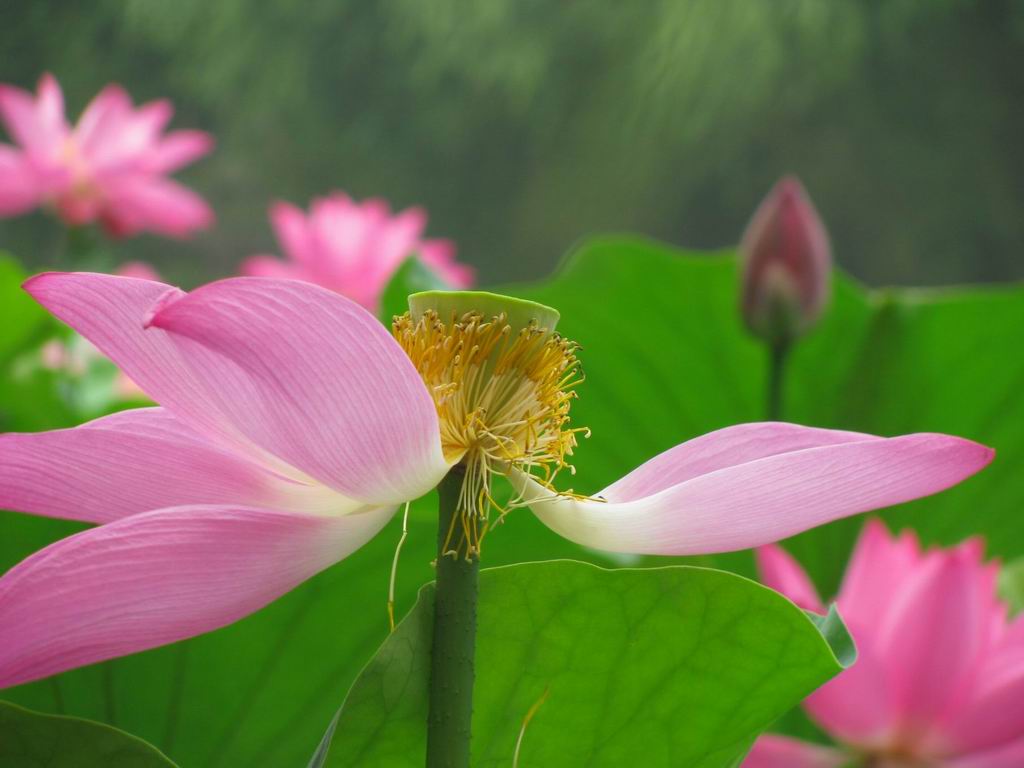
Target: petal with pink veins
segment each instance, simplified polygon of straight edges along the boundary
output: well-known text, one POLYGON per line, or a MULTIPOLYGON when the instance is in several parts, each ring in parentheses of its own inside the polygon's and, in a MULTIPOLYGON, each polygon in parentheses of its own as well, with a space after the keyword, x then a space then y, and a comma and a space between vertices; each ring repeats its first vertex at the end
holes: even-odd
POLYGON ((24 288, 53 314, 77 330, 118 365, 148 395, 206 437, 290 477, 314 475, 309 468, 291 464, 285 455, 311 459, 312 470, 327 462, 333 482, 321 481, 347 496, 375 504, 375 498, 354 496, 344 489, 382 490, 360 468, 375 465, 374 477, 384 476, 396 503, 424 494, 436 485, 448 466, 441 454, 438 422, 433 402, 408 358, 379 322, 352 302, 318 287, 298 282, 239 278, 199 289, 215 301, 189 321, 181 318, 195 306, 191 301, 176 309, 172 297, 185 294, 159 282, 97 274, 49 273, 28 280, 24 288), (234 318, 210 338, 214 344, 239 344, 226 357, 179 333, 174 339, 158 326, 165 321, 198 334, 208 322, 218 323, 223 313, 234 318), (155 327, 144 329, 144 322, 163 297, 173 314, 157 313, 155 327), (278 398, 275 387, 295 378, 298 389, 278 398), (263 320, 248 329, 238 327, 260 314, 263 320), (338 444, 345 444, 345 453, 333 452, 338 444), (290 368, 277 365, 286 357, 290 368), (264 351, 274 353, 258 361, 264 351))
POLYGON ((702 475, 771 456, 812 448, 881 439, 872 435, 845 431, 814 428, 783 422, 756 422, 727 427, 691 439, 654 457, 603 491, 610 498, 633 499, 654 494, 702 475))
POLYGON ((24 285, 25 290, 54 315, 76 330, 109 358, 154 401, 163 405, 177 417, 212 441, 289 476, 296 476, 297 471, 248 441, 217 406, 215 398, 182 357, 176 344, 161 329, 145 329, 145 322, 160 298, 179 290, 160 282, 102 274, 80 273, 44 273, 29 279, 24 285))
POLYGON ((312 482, 303 483, 277 474, 239 455, 216 446, 160 408, 145 408, 105 417, 76 428, 37 433, 0 435, 0 472, 5 480, 0 488, 0 507, 16 511, 100 523, 155 509, 192 504, 232 504, 314 513, 347 513, 363 506, 312 482))
POLYGON ((206 285, 187 295, 171 296, 154 314, 149 325, 168 332, 220 411, 253 443, 346 495, 371 504, 396 504, 422 495, 437 485, 450 466, 442 453, 436 406, 412 363, 395 340, 374 317, 349 299, 306 282, 236 277, 206 285))
POLYGON ((785 737, 772 734, 765 734, 758 738, 750 752, 742 763, 742 768, 842 768, 850 763, 850 756, 838 750, 785 737))
POLYGON ((775 543, 759 547, 755 553, 760 580, 767 586, 783 594, 801 608, 823 614, 825 609, 815 587, 803 569, 789 553, 775 543))
POLYGON ((657 457, 590 499, 558 496, 518 470, 509 476, 518 493, 546 525, 572 541, 598 549, 637 554, 685 555, 724 552, 760 546, 843 517, 904 502, 944 490, 980 470, 992 460, 992 450, 970 441, 938 434, 921 434, 884 438, 809 429, 806 439, 821 441, 816 447, 778 448, 807 428, 790 426, 784 441, 749 440, 748 429, 732 428, 698 438, 657 457), (729 447, 734 429, 738 448, 729 447))
POLYGON ((394 509, 380 508, 355 515, 323 517, 228 506, 187 506, 137 514, 63 539, 24 560, 0 579, 0 688, 21 684, 69 669, 184 639, 227 625, 253 612, 359 548, 385 525, 394 509))

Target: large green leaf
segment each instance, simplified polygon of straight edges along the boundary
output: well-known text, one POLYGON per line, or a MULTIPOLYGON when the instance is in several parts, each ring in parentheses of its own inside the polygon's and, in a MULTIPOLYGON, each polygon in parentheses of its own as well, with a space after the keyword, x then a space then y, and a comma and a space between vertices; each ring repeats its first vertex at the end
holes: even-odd
MULTIPOLYGON (((994 554, 1011 557, 1024 554, 1024 475, 1018 470, 1024 461, 1024 350, 1024 286, 935 291, 905 290, 868 291, 843 276, 836 277, 832 307, 817 330, 794 350, 784 400, 785 418, 802 423, 888 434, 934 430, 965 436, 996 447, 999 458, 990 468, 951 491, 885 513, 896 526, 916 526, 927 540, 950 543, 977 532, 985 533, 994 554)), ((551 282, 510 289, 518 294, 555 306, 562 312, 561 331, 580 342, 587 377, 574 410, 574 422, 592 427, 594 436, 579 448, 577 490, 594 491, 678 441, 727 425, 764 418, 765 351, 744 332, 737 310, 737 274, 732 253, 694 254, 636 238, 602 238, 581 246, 551 282)), ((861 521, 856 517, 798 537, 792 545, 828 595, 834 589, 861 521)), ((713 559, 750 574, 750 557, 740 555, 713 559)))
POLYGON ((107 725, 77 718, 49 715, 35 712, 0 701, 0 766, 7 768, 111 768, 174 768, 174 764, 156 749, 137 738, 107 725))
POLYGON ((27 275, 17 261, 10 255, 0 250, 0 363, 5 362, 31 342, 39 339, 46 329, 52 327, 52 321, 48 314, 29 296, 20 288, 27 275))
POLYGON ((27 431, 68 426, 73 413, 60 393, 60 377, 54 372, 41 366, 40 346, 45 340, 59 332, 57 325, 45 310, 20 287, 28 275, 14 258, 0 251, 0 431, 27 431))
MULTIPOLYGON (((741 577, 719 571, 688 567, 606 570, 580 562, 560 561, 487 569, 481 573, 472 751, 474 767, 510 766, 525 716, 542 699, 524 734, 518 766, 623 766, 642 756, 644 766, 730 767, 745 753, 752 739, 776 718, 852 660, 852 644, 837 616, 816 623, 779 595, 741 577)), ((434 587, 427 585, 411 613, 358 678, 339 713, 326 766, 393 767, 423 765, 434 587)))

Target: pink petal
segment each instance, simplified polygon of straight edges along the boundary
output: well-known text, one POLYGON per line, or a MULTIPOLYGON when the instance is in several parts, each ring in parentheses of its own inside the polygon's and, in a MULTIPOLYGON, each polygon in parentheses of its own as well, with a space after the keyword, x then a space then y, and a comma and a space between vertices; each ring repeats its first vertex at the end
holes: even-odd
POLYGON ((910 576, 901 583, 898 590, 891 590, 887 600, 889 607, 876 631, 878 652, 884 658, 893 692, 896 715, 904 733, 918 734, 926 730, 949 707, 956 704, 975 671, 980 654, 990 646, 992 623, 989 618, 994 607, 995 569, 981 566, 981 548, 975 542, 969 542, 953 550, 929 552, 910 576))
POLYGON ((175 343, 160 329, 144 329, 144 321, 160 298, 176 289, 156 281, 89 273, 45 273, 30 279, 24 285, 25 290, 53 314, 74 328, 108 357, 151 398, 166 407, 195 430, 221 445, 264 464, 272 458, 245 439, 217 407, 215 399, 181 356, 175 343))
POLYGON ((38 135, 36 130, 37 120, 34 100, 31 94, 19 88, 4 84, 0 84, 0 118, 12 139, 25 149, 31 149, 37 142, 38 135))
POLYGON ((684 555, 714 553, 755 547, 846 516, 896 504, 935 493, 962 481, 988 464, 994 452, 973 442, 943 435, 921 434, 884 439, 860 435, 843 438, 852 442, 832 442, 829 435, 810 436, 827 444, 744 460, 744 455, 755 455, 773 441, 748 443, 746 431, 738 431, 740 449, 733 451, 725 441, 713 451, 690 451, 678 446, 590 499, 556 496, 519 472, 510 476, 519 493, 545 524, 569 539, 597 549, 640 554, 684 555))
POLYGON ((151 326, 171 333, 181 352, 215 399, 216 406, 247 439, 311 476, 353 498, 374 504, 398 503, 419 496, 435 487, 450 466, 442 455, 436 407, 410 360, 379 321, 352 301, 306 282, 236 277, 207 285, 179 298, 170 297, 152 317, 151 326))
POLYGON ((152 172, 165 174, 174 172, 210 152, 213 147, 213 138, 208 133, 192 130, 183 130, 170 133, 158 142, 143 159, 146 168, 152 172))
POLYGON ((783 422, 756 422, 726 427, 689 440, 654 457, 607 488, 601 495, 620 500, 633 500, 654 494, 702 475, 771 456, 817 447, 883 439, 867 434, 807 427, 783 422))
POLYGON ((824 613, 825 609, 816 589, 803 569, 792 556, 778 545, 770 544, 758 548, 755 553, 760 579, 764 584, 783 594, 802 608, 819 613, 824 613))
MULTIPOLYGON (((995 675, 991 675, 979 682, 978 690, 973 693, 970 704, 942 729, 942 737, 957 753, 968 752, 978 752, 994 748, 1018 738, 1024 738, 1024 653, 1021 653, 1014 666, 1006 666, 995 675)), ((1024 759, 1024 750, 1021 755, 1024 759)))
POLYGON ((103 523, 143 511, 190 504, 229 504, 313 512, 345 509, 351 505, 325 488, 300 483, 280 476, 246 459, 214 445, 159 408, 146 408, 102 418, 77 428, 38 433, 0 435, 0 507, 21 512, 103 523))
POLYGON ((871 628, 848 626, 857 648, 857 659, 854 665, 810 695, 804 702, 804 708, 813 720, 833 737, 866 748, 885 748, 892 742, 895 729, 893 710, 893 697, 885 659, 880 657, 871 628))
POLYGON ((758 738, 750 752, 742 763, 742 768, 842 768, 850 762, 850 756, 838 750, 772 734, 765 734, 758 738))
POLYGON ((109 173, 113 171, 137 171, 146 169, 148 155, 155 150, 160 134, 173 115, 173 108, 168 100, 157 100, 134 110, 128 97, 111 101, 102 123, 97 124, 91 134, 88 144, 83 144, 83 149, 94 173, 109 173))
POLYGON ((23 213, 39 204, 41 193, 40 185, 30 165, 25 159, 22 153, 8 146, 0 144, 0 216, 11 216, 23 213))
POLYGON ((858 655, 856 664, 819 689, 805 701, 805 708, 814 720, 836 738, 867 748, 884 748, 892 742, 896 735, 895 697, 883 651, 878 648, 878 626, 882 623, 893 600, 895 585, 903 584, 918 561, 917 543, 912 534, 890 537, 883 523, 869 519, 862 532, 848 566, 838 602, 839 609, 857 645, 858 655))
POLYGON ((147 230, 174 237, 186 237, 196 230, 209 227, 213 221, 213 213, 204 200, 193 191, 173 181, 164 178, 132 175, 110 182, 105 189, 107 203, 104 213, 105 222, 115 235, 124 236, 147 230))
POLYGON ((920 548, 915 534, 909 530, 896 537, 890 535, 884 523, 876 518, 866 523, 859 537, 847 567, 837 602, 847 623, 877 628, 893 601, 893 585, 906 583, 920 564, 921 559, 920 548))
POLYGON ((0 116, 12 138, 34 158, 41 161, 50 159, 59 151, 61 142, 66 138, 68 130, 63 111, 63 97, 59 86, 52 75, 46 74, 41 78, 38 88, 38 98, 27 92, 12 86, 0 85, 0 116))
POLYGON ((1024 736, 997 748, 953 758, 948 758, 941 763, 942 768, 1021 768, 1024 764, 1024 736))
MULTIPOLYGON (((220 284, 249 286, 241 292, 278 298, 282 303, 267 307, 267 302, 249 295, 249 313, 268 313, 258 327, 274 323, 274 318, 289 316, 299 327, 293 337, 287 327, 272 329, 265 337, 289 347, 295 341, 295 353, 309 358, 309 366, 323 365, 326 380, 307 380, 282 400, 265 401, 268 383, 250 381, 250 368, 266 369, 269 360, 246 360, 242 366, 180 336, 175 340, 157 326, 144 330, 143 323, 161 298, 173 298, 177 290, 157 282, 105 275, 49 273, 30 279, 24 288, 57 317, 71 325, 113 361, 154 400, 209 439, 303 483, 309 476, 253 442, 246 434, 301 443, 297 453, 331 451, 335 441, 354 440, 348 451, 367 449, 348 469, 341 453, 327 457, 341 475, 335 488, 373 484, 357 471, 368 462, 422 458, 429 466, 381 466, 380 472, 391 475, 388 485, 402 487, 403 501, 429 491, 445 472, 434 405, 406 356, 378 322, 346 300, 324 290, 303 283, 242 278, 220 284), (187 345, 204 368, 195 370, 179 349, 187 345), (262 408, 268 410, 267 423, 253 423, 262 408), (374 407, 360 410, 359 403, 372 398, 374 407), (294 399, 302 391, 319 400, 294 399), (322 329, 312 324, 315 317, 325 317, 322 329), (285 429, 289 436, 275 436, 275 429, 285 429), (309 391, 319 383, 321 392, 309 391), (356 420, 340 421, 347 414, 356 420), (298 344, 304 338, 312 347, 298 344)), ((217 313, 210 311, 195 319, 206 322, 217 313)), ((234 330, 245 309, 228 325, 234 330)), ((302 376, 302 371, 278 371, 286 375, 302 376)))
POLYGON ((183 639, 224 626, 255 611, 361 546, 385 524, 393 510, 379 509, 342 517, 320 517, 226 506, 190 506, 137 514, 66 538, 26 559, 0 579, 0 688, 16 685, 76 667, 183 639))
POLYGON ((47 73, 41 77, 38 87, 37 113, 38 127, 41 132, 41 139, 46 145, 51 146, 64 140, 68 134, 69 128, 65 118, 63 93, 55 78, 51 74, 47 73))
POLYGON ((74 132, 75 141, 84 154, 91 157, 102 153, 104 144, 119 135, 123 124, 131 116, 132 106, 130 97, 120 86, 112 84, 103 88, 90 102, 79 119, 74 132))

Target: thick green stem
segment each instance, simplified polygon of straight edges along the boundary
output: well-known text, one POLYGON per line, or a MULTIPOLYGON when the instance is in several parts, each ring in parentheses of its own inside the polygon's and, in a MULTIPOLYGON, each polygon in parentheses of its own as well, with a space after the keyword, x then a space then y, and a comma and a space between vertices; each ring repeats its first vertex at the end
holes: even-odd
POLYGON ((790 341, 777 341, 769 345, 769 368, 768 373, 766 414, 768 420, 773 421, 782 420, 782 404, 786 363, 790 347, 790 341))
POLYGON ((456 466, 439 485, 439 519, 436 588, 430 682, 426 768, 469 768, 479 562, 477 555, 446 554, 446 541, 453 548, 462 536, 457 506, 464 475, 463 468, 456 466))

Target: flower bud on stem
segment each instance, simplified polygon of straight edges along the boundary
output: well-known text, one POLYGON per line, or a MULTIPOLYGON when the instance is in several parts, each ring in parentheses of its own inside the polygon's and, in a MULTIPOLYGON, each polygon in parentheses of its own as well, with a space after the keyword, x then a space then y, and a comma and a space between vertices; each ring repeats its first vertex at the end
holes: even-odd
POLYGON ((796 178, 786 177, 778 183, 760 205, 744 234, 740 247, 742 282, 741 310, 747 329, 770 345, 789 344, 804 334, 818 321, 828 302, 831 265, 831 255, 827 231, 803 187, 796 178))

